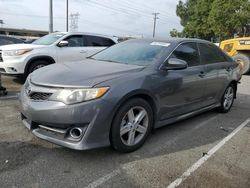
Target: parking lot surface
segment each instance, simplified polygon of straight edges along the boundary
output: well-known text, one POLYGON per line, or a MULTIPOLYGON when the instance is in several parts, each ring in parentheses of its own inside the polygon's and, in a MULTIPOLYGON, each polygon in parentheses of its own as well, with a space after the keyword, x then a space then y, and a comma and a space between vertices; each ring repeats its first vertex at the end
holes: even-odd
MULTIPOLYGON (((18 101, 15 97, 20 88, 21 83, 18 79, 3 77, 3 84, 10 92, 10 97, 0 97, 0 187, 30 187, 34 188, 47 187, 137 187, 166 187, 179 178, 194 164, 204 156, 206 156, 211 149, 221 143, 221 140, 229 136, 238 127, 250 117, 250 76, 248 75, 243 77, 239 85, 237 98, 230 112, 226 114, 221 114, 214 111, 207 112, 189 119, 155 130, 141 149, 132 153, 124 154, 117 153, 110 148, 104 148, 86 151, 75 151, 54 145, 39 139, 34 136, 22 125, 19 114, 19 106, 18 101)), ((232 138, 225 143, 208 159, 192 173, 182 181, 179 187, 235 187, 250 188, 250 123, 246 123, 232 138)))

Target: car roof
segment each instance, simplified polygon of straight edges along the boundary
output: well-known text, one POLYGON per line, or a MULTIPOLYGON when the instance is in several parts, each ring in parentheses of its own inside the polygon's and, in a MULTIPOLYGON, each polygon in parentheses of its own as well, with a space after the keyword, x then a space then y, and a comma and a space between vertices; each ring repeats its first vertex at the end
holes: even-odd
POLYGON ((205 43, 209 43, 213 44, 209 41, 203 40, 202 39, 190 38, 170 38, 166 39, 156 38, 145 38, 141 39, 132 39, 130 40, 135 40, 149 42, 158 42, 171 43, 171 44, 173 43, 178 44, 184 42, 198 42, 205 43))
POLYGON ((96 36, 108 38, 113 39, 118 38, 116 37, 107 35, 94 33, 86 32, 53 32, 59 34, 74 35, 87 35, 96 36))

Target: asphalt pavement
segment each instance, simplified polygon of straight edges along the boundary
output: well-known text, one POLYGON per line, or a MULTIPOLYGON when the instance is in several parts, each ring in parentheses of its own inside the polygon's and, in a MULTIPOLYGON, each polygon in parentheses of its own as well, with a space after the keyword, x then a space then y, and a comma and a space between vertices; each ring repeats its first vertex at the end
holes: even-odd
POLYGON ((60 187, 87 187, 91 188, 98 187, 167 187, 177 180, 181 180, 179 187, 215 187, 220 188, 225 187, 246 188, 250 188, 250 123, 246 123, 238 132, 234 134, 235 130, 250 117, 250 76, 248 75, 243 77, 239 86, 238 96, 230 112, 226 114, 222 114, 215 111, 210 111, 180 122, 169 125, 154 131, 141 149, 132 153, 126 154, 117 153, 110 148, 104 148, 86 151, 75 151, 55 145, 39 139, 34 136, 22 125, 19 114, 19 105, 15 96, 18 92, 22 83, 18 79, 6 77, 3 77, 3 84, 10 92, 12 98, 0 97, 0 187, 8 188, 23 187, 37 188, 60 187), (197 169, 191 173, 187 173, 197 162, 198 161, 199 165, 197 169), (210 156, 210 150, 213 149, 220 144, 220 148, 210 156), (210 157, 200 165, 199 161, 208 156, 210 157), (229 137, 233 135, 225 144, 222 140, 229 137), (185 173, 190 175, 183 176, 185 173))

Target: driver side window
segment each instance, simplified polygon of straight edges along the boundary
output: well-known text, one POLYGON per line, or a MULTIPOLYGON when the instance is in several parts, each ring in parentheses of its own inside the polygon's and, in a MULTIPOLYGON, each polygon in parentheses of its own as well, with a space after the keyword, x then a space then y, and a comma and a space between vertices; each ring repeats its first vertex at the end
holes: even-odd
POLYGON ((63 40, 68 41, 68 47, 83 47, 84 45, 84 40, 82 35, 72 35, 74 36, 70 36, 63 40))
POLYGON ((189 67, 194 66, 200 65, 198 49, 197 44, 193 42, 187 42, 189 43, 184 43, 178 46, 171 55, 170 58, 175 58, 180 59, 186 61, 189 67))

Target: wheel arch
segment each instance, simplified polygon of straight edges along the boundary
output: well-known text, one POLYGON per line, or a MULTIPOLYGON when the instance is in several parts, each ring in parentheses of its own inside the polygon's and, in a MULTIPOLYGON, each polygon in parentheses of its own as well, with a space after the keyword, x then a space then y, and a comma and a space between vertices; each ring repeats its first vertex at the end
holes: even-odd
POLYGON ((32 62, 40 60, 45 60, 49 62, 49 64, 51 64, 55 63, 55 61, 51 56, 43 55, 41 56, 36 56, 31 58, 27 63, 25 67, 24 74, 26 75, 32 62))
POLYGON ((156 122, 157 118, 157 114, 159 110, 159 106, 158 99, 151 93, 145 90, 135 90, 137 91, 133 91, 127 94, 121 98, 114 108, 112 116, 112 123, 114 119, 117 111, 123 104, 130 100, 134 98, 141 98, 148 102, 151 107, 153 111, 154 124, 156 122))
POLYGON ((234 80, 232 81, 231 81, 229 85, 233 85, 235 89, 234 92, 234 98, 236 98, 237 90, 238 85, 238 81, 234 80))

